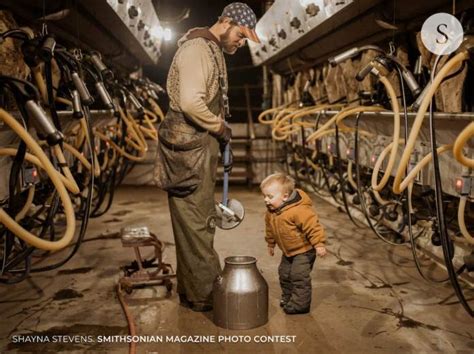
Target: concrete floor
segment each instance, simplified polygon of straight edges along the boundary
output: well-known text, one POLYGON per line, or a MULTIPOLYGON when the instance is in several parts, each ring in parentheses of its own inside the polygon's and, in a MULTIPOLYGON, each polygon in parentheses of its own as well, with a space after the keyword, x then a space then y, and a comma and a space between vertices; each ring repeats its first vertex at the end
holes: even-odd
MULTIPOLYGON (((236 188, 230 196, 241 201, 246 209, 246 218, 239 227, 227 232, 217 230, 215 246, 222 259, 232 255, 249 255, 258 258, 257 265, 269 284, 270 293, 269 323, 257 329, 235 331, 218 328, 212 323, 212 313, 196 313, 180 306, 175 292, 168 298, 163 287, 136 290, 126 298, 136 322, 138 335, 163 336, 183 335, 216 336, 216 343, 138 343, 138 353, 308 353, 424 353, 428 352, 451 353, 474 353, 474 322, 459 305, 449 285, 425 283, 416 272, 408 248, 387 246, 373 236, 369 230, 354 227, 345 214, 319 199, 314 200, 322 222, 327 229, 329 254, 325 259, 318 259, 313 274, 313 303, 310 315, 286 316, 279 307, 280 292, 277 273, 280 252, 272 258, 266 254, 263 217, 265 209, 259 192, 236 188), (286 335, 289 343, 255 343, 256 339, 286 335), (236 337, 237 343, 218 342, 218 336, 250 336, 250 343, 236 337)), ((149 187, 123 187, 118 190, 112 209, 101 218, 91 220, 86 237, 89 241, 84 243, 75 257, 59 270, 36 274, 22 283, 0 289, 0 351, 27 352, 95 351, 127 353, 128 343, 99 343, 98 336, 128 335, 128 328, 115 292, 115 286, 121 273, 119 268, 135 259, 132 250, 122 248, 117 232, 124 226, 146 225, 166 243, 165 261, 175 264, 174 246, 165 193, 149 187), (18 343, 26 338, 30 340, 51 340, 44 343, 18 343)), ((443 277, 445 272, 427 263, 426 269, 435 277, 443 277)))

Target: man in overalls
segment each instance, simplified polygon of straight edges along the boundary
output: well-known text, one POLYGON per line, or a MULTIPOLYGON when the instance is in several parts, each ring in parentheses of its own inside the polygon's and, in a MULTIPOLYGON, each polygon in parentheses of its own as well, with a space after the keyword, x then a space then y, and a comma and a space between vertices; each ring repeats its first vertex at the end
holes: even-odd
POLYGON ((253 11, 244 3, 234 2, 225 7, 217 22, 210 28, 193 28, 178 41, 178 50, 174 57, 168 76, 167 89, 170 100, 170 109, 160 127, 158 154, 155 169, 155 178, 159 186, 168 191, 168 201, 176 246, 178 293, 181 305, 188 307, 195 311, 212 311, 212 301, 211 294, 213 282, 221 270, 218 253, 214 250, 215 220, 215 206, 214 191, 219 152, 231 139, 231 128, 224 122, 229 113, 227 94, 227 72, 223 53, 234 54, 238 48, 244 45, 246 39, 259 42, 255 31, 256 17, 253 11))

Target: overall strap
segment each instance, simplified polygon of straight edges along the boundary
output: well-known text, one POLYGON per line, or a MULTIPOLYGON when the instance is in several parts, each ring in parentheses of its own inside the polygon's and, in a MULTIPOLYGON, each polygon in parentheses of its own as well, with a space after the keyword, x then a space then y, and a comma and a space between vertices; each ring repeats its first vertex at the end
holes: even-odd
POLYGON ((218 55, 210 41, 206 41, 213 55, 214 60, 218 71, 218 81, 219 87, 221 94, 220 100, 224 113, 224 120, 226 120, 231 117, 230 112, 229 100, 228 98, 227 91, 227 87, 224 76, 220 69, 218 59, 218 55))

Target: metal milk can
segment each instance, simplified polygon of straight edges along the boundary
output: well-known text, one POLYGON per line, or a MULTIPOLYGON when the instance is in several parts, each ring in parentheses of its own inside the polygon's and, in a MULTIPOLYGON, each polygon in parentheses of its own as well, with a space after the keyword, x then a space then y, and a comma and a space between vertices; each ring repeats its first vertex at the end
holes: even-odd
POLYGON ((221 275, 216 278, 213 285, 213 295, 214 323, 218 326, 229 329, 251 329, 265 324, 268 320, 268 287, 267 283, 256 267, 256 258, 248 256, 233 256, 225 258, 225 266, 221 275))

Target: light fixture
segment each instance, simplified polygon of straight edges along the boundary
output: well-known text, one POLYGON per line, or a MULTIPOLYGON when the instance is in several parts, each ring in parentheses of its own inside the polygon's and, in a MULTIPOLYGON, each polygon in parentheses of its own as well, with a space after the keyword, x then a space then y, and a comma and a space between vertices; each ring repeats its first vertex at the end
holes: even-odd
POLYGON ((257 36, 261 41, 262 43, 267 41, 268 39, 268 37, 259 24, 258 23, 255 30, 257 34, 257 36))
POLYGON ((163 28, 160 26, 153 26, 150 31, 150 34, 154 37, 158 39, 161 39, 163 36, 163 28))
POLYGON ((163 36, 164 40, 168 41, 171 40, 172 36, 172 34, 171 29, 167 28, 165 28, 163 34, 163 36))

